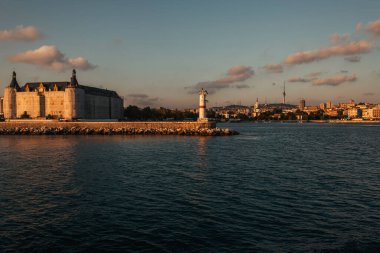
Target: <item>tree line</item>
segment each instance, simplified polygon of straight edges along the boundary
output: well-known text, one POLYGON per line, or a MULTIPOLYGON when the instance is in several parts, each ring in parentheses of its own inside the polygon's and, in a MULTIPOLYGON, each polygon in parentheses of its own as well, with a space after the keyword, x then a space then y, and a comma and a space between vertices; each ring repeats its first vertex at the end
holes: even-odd
POLYGON ((177 121, 188 120, 195 120, 198 118, 198 114, 193 112, 187 111, 181 111, 177 109, 169 109, 161 107, 159 108, 150 108, 149 106, 144 108, 140 108, 134 105, 130 105, 124 109, 124 116, 127 120, 144 121, 148 120, 153 121, 158 121, 173 120, 177 121))

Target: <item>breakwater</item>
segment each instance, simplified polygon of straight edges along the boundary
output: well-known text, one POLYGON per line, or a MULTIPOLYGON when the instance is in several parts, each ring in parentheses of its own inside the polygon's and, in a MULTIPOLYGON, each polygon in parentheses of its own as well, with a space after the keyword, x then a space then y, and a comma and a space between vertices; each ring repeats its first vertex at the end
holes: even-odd
POLYGON ((175 135, 198 136, 225 136, 239 134, 235 131, 227 128, 216 128, 215 122, 69 122, 47 121, 9 121, 7 122, 0 122, 0 135, 175 135))

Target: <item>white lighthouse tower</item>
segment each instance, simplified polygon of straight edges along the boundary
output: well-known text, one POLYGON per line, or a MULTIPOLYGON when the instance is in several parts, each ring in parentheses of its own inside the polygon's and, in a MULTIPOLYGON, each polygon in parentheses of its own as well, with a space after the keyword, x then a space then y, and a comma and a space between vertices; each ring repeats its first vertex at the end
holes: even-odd
POLYGON ((199 93, 199 116, 198 121, 208 121, 208 119, 206 115, 206 101, 207 103, 206 97, 208 94, 208 92, 202 88, 199 93))

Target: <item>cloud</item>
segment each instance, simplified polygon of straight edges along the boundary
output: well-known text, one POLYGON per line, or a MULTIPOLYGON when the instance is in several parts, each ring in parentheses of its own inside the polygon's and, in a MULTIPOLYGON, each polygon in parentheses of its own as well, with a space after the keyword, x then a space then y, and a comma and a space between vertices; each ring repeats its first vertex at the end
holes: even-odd
POLYGON ((367 40, 362 40, 350 43, 342 45, 338 45, 326 48, 322 48, 317 50, 311 51, 303 51, 292 54, 288 56, 284 61, 284 63, 290 65, 308 63, 328 58, 334 56, 344 55, 344 56, 364 53, 368 53, 372 48, 372 43, 367 40))
POLYGON ((316 86, 337 86, 345 82, 353 82, 357 80, 357 79, 356 75, 349 76, 347 75, 338 75, 336 76, 324 79, 317 79, 312 81, 313 85, 316 86))
POLYGON ((97 67, 89 62, 89 61, 82 57, 71 58, 67 58, 56 46, 50 45, 44 45, 34 50, 30 50, 13 55, 9 56, 8 59, 12 62, 19 62, 36 65, 44 67, 55 70, 62 71, 67 69, 76 68, 82 70, 89 70, 97 67))
POLYGON ((366 28, 366 30, 370 32, 376 36, 380 36, 380 19, 369 23, 366 28))
POLYGON ((372 92, 366 92, 368 93, 363 93, 363 96, 373 96, 376 94, 372 92))
POLYGON ((350 42, 350 34, 346 33, 346 34, 341 35, 337 33, 335 33, 330 36, 330 40, 331 44, 335 45, 346 44, 350 42))
MULTIPOLYGON (((231 68, 228 70, 226 76, 220 79, 214 81, 210 81, 200 82, 192 86, 188 87, 185 88, 188 89, 190 94, 195 94, 202 88, 206 89, 210 95, 222 89, 234 87, 239 89, 238 85, 234 86, 230 85, 238 82, 242 82, 254 76, 254 72, 252 68, 252 67, 240 65, 231 68)), ((244 87, 240 85, 240 88, 246 88, 244 85, 244 87)))
POLYGON ((319 76, 323 74, 323 72, 312 72, 306 75, 309 77, 310 77, 314 78, 319 76))
POLYGON ((295 83, 300 82, 302 83, 309 82, 312 80, 308 78, 298 77, 291 77, 293 78, 289 78, 288 81, 289 82, 291 82, 295 83))
POLYGON ((96 66, 91 64, 88 60, 82 57, 78 57, 76 58, 68 59, 68 62, 72 67, 83 70, 87 70, 96 68, 96 66))
POLYGON ((243 81, 251 77, 254 73, 252 69, 252 67, 240 65, 238 66, 236 66, 229 69, 227 73, 228 76, 227 79, 230 79, 239 81, 243 81))
POLYGON ((363 29, 363 25, 360 21, 355 27, 355 31, 358 32, 359 32, 363 29))
POLYGON ((359 62, 360 62, 361 58, 361 56, 355 55, 351 55, 353 56, 348 56, 344 58, 345 60, 346 61, 354 63, 359 62))
POLYGON ((159 101, 159 98, 157 97, 151 97, 146 94, 137 93, 135 94, 130 94, 126 96, 127 100, 128 103, 130 104, 142 106, 146 107, 147 106, 151 106, 155 104, 159 101))
POLYGON ((39 29, 34 26, 26 26, 20 25, 13 28, 15 29, 9 30, 1 30, 0 33, 0 41, 6 40, 23 41, 34 41, 43 37, 42 33, 39 30, 39 29))
POLYGON ((288 79, 288 82, 299 83, 303 83, 310 82, 317 79, 317 77, 321 76, 324 73, 322 72, 312 72, 302 77, 293 77, 288 79))
POLYGON ((250 88, 250 86, 246 84, 238 84, 234 86, 235 88, 240 89, 250 88))
POLYGON ((267 66, 266 64, 263 68, 268 72, 273 73, 281 73, 283 72, 283 68, 281 64, 269 64, 267 66))

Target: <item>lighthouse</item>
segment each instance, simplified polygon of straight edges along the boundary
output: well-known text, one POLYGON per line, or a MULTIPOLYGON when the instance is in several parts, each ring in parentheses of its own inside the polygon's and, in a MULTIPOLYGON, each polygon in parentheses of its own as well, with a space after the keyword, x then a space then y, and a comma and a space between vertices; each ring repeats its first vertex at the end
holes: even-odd
POLYGON ((206 114, 206 101, 207 103, 206 96, 208 95, 207 91, 202 88, 199 92, 199 116, 198 121, 208 121, 206 114))

